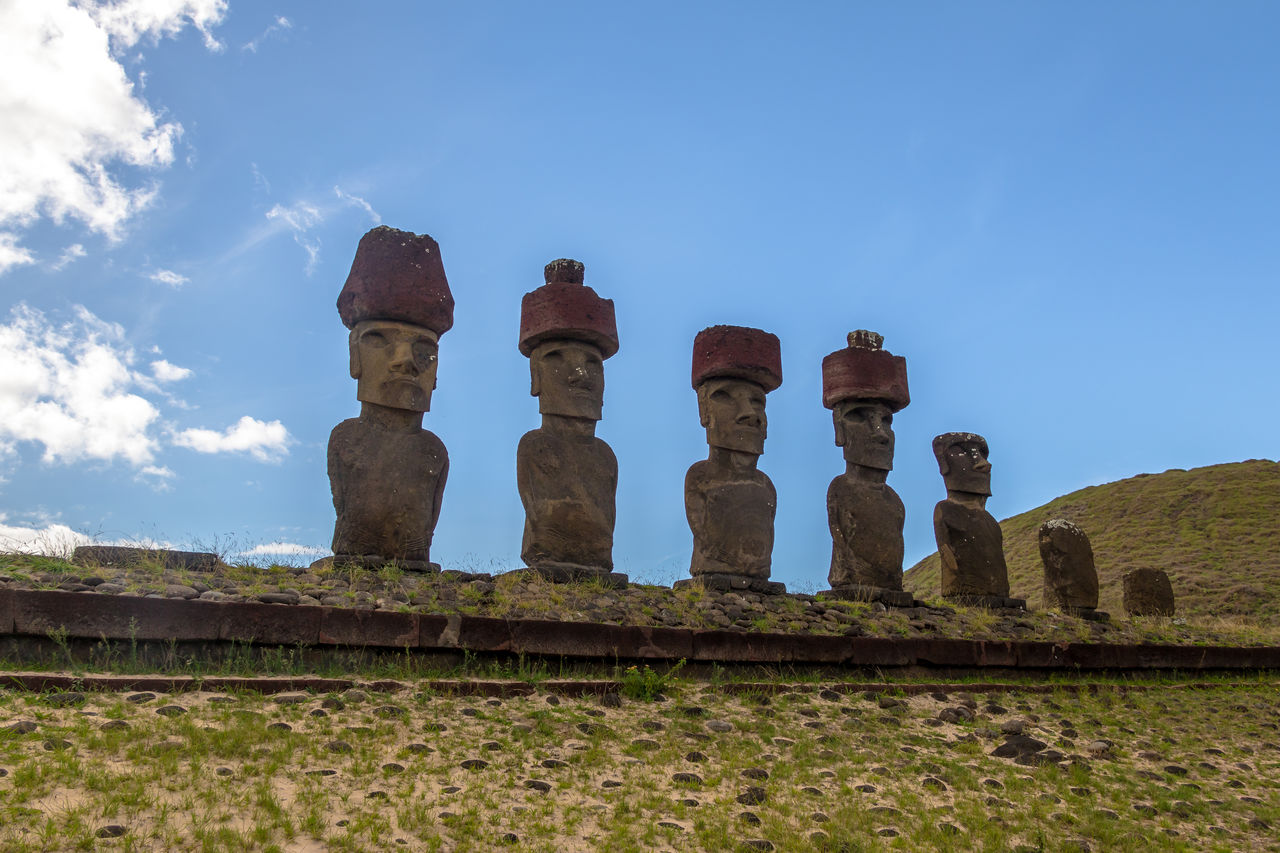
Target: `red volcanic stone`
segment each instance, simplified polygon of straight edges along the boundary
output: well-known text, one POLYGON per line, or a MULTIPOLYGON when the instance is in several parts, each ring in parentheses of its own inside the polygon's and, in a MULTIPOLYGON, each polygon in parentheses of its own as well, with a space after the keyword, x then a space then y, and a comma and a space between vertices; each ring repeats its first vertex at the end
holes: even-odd
POLYGON ((705 380, 713 378, 737 378, 754 382, 762 386, 766 392, 776 389, 783 382, 779 339, 775 335, 756 328, 724 325, 707 327, 697 334, 693 343, 692 384, 695 389, 705 380))
POLYGON ((910 403, 905 358, 881 349, 882 337, 876 333, 860 330, 849 333, 849 347, 830 353, 822 361, 823 405, 832 409, 841 400, 852 398, 883 401, 894 413, 904 408, 910 403))
POLYGON ((438 244, 428 235, 419 235, 380 225, 366 233, 361 239, 348 277, 338 298, 337 305, 342 322, 350 329, 363 320, 392 320, 420 326, 440 335, 448 331, 453 323, 454 302, 444 270, 438 244))
POLYGON ((519 351, 528 357, 541 342, 553 339, 567 339, 580 340, 598 346, 604 359, 618 352, 619 345, 613 300, 602 298, 591 288, 583 284, 585 268, 581 262, 569 259, 557 259, 544 267, 545 285, 524 295, 522 300, 519 351))

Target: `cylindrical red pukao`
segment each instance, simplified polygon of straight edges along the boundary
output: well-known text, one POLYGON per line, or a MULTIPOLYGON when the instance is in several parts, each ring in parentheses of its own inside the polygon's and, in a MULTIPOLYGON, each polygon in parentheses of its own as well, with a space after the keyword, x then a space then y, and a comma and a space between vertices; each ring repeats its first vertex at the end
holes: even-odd
POLYGON ((350 328, 364 320, 387 320, 407 323, 425 328, 439 336, 448 331, 453 325, 454 302, 444 270, 438 244, 428 235, 420 235, 380 225, 366 233, 360 240, 350 272, 336 303, 343 324, 350 328))
POLYGON ((570 259, 557 259, 544 267, 544 286, 525 294, 522 300, 519 351, 528 357, 541 342, 554 339, 571 339, 591 343, 600 349, 602 358, 609 358, 618 351, 619 345, 613 300, 602 298, 591 288, 583 284, 585 269, 583 263, 570 259))
POLYGON ((782 371, 779 339, 771 333, 755 328, 725 325, 707 327, 697 334, 693 343, 692 384, 695 389, 704 381, 711 378, 738 378, 758 383, 768 393, 782 384, 782 371))

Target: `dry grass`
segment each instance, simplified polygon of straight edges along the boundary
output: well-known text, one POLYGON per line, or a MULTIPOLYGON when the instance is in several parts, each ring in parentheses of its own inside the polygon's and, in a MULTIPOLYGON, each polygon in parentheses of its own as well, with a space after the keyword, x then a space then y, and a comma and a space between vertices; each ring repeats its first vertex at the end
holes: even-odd
POLYGON ((771 697, 739 695, 683 680, 667 686, 666 702, 622 701, 619 707, 543 694, 499 700, 413 693, 276 697, 195 693, 133 701, 137 696, 0 693, 0 848, 7 850, 492 850, 731 850, 758 841, 778 850, 951 849, 998 850, 1165 850, 1280 850, 1280 703, 1274 681, 1198 690, 1167 686, 1131 691, 1115 685, 1088 692, 893 697, 823 692, 821 683, 771 697), (1061 763, 1027 767, 993 755, 1001 725, 1020 720, 1032 736, 1065 753, 1061 763), (972 721, 940 722, 938 712, 968 702, 977 712, 972 721), (1105 755, 1093 756, 1087 746, 1100 738, 1115 744, 1105 755))

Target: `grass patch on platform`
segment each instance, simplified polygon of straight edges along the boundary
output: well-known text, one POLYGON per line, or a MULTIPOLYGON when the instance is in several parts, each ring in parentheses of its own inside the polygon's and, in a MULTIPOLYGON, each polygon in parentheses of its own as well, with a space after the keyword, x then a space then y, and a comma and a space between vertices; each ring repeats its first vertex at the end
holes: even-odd
POLYGON ((1096 691, 920 694, 840 692, 821 682, 778 694, 737 694, 683 679, 666 681, 662 701, 560 697, 544 692, 504 699, 458 696, 409 686, 396 694, 356 690, 337 695, 0 693, 0 848, 9 851, 60 850, 548 850, 839 850, 886 849, 1061 850, 1083 842, 1092 850, 1273 850, 1280 819, 1280 700, 1275 680, 1198 690, 1150 684, 1138 692, 1104 684, 1096 691), (992 754, 1012 741, 1002 728, 1038 742, 1038 758, 1024 763, 992 754))

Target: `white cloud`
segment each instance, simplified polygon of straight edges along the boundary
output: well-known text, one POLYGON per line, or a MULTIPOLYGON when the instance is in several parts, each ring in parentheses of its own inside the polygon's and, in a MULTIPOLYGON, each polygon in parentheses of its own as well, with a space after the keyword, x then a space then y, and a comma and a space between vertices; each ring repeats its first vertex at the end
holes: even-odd
POLYGON ((0 273, 18 263, 32 262, 29 253, 17 246, 16 228, 28 226, 44 216, 58 224, 69 217, 116 241, 126 221, 152 201, 157 189, 152 185, 127 187, 113 172, 118 167, 167 167, 174 159, 174 144, 183 131, 178 122, 162 122, 152 107, 140 99, 119 58, 145 38, 174 37, 190 24, 202 33, 208 49, 221 48, 211 32, 226 13, 226 0, 78 0, 42 0, 38 2, 0 2, 0 150, 0 227, 11 229, 0 234, 0 273))
POLYGON ((160 382, 170 382, 177 381, 188 378, 193 372, 189 369, 174 365, 166 360, 163 359, 151 362, 152 373, 156 380, 160 382))
POLYGON ((324 221, 325 215, 318 207, 307 202, 303 201, 288 207, 278 204, 274 205, 266 214, 267 220, 281 223, 292 231, 295 242, 305 250, 308 256, 305 272, 308 276, 313 272, 317 263, 320 246, 319 239, 310 235, 309 230, 324 221))
POLYGON ((160 269, 147 276, 150 280, 167 285, 175 289, 179 288, 190 281, 188 277, 167 269, 160 269))
POLYGON ((50 264, 49 269, 53 271, 59 271, 65 268, 78 259, 86 256, 87 253, 82 244, 77 243, 66 248, 61 254, 56 262, 50 264))
POLYGON ((93 543, 91 537, 78 532, 63 524, 50 524, 39 528, 8 525, 3 523, 4 517, 0 514, 0 551, 30 554, 40 554, 65 558, 69 558, 75 547, 93 543))
POLYGON ((319 556, 331 554, 330 549, 325 549, 278 541, 258 545, 249 550, 240 552, 240 556, 246 557, 284 555, 295 556, 319 556))
POLYGON ((255 53, 264 41, 278 33, 291 29, 293 25, 291 21, 283 16, 277 16, 273 22, 259 35, 242 46, 242 51, 247 51, 255 53))
POLYGON ((341 188, 335 185, 334 190, 336 196, 348 204, 364 210, 375 224, 381 224, 382 218, 365 199, 345 193, 341 188))
POLYGON ((244 452, 263 462, 278 461, 281 456, 288 454, 288 447, 293 441, 287 430, 279 420, 265 422, 243 415, 237 423, 220 432, 208 429, 196 428, 184 430, 174 435, 172 444, 208 454, 231 452, 244 452))
POLYGON ((104 322, 81 306, 76 307, 74 320, 56 326, 39 311, 20 303, 11 311, 9 324, 0 325, 0 363, 6 366, 0 374, 0 446, 12 447, 18 441, 42 444, 44 462, 109 461, 121 459, 138 468, 151 463, 159 443, 149 432, 160 414, 155 405, 134 391, 148 387, 150 380, 131 369, 136 357, 120 325, 104 322))
POLYGON ((135 481, 149 485, 157 492, 164 492, 171 491, 172 487, 169 481, 176 478, 176 473, 166 466, 148 465, 139 470, 134 478, 135 481))
POLYGON ((0 275, 12 267, 34 263, 34 258, 29 251, 17 245, 17 235, 5 232, 0 232, 0 275))

